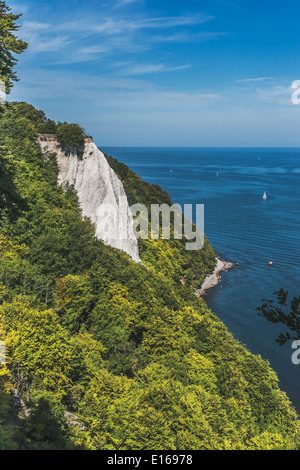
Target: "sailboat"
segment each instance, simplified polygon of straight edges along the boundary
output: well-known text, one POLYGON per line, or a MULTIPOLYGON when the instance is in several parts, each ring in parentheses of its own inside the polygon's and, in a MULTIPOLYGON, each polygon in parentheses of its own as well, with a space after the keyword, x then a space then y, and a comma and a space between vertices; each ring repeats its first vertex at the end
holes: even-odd
POLYGON ((267 200, 267 196, 266 192, 264 192, 263 199, 266 200, 267 200))

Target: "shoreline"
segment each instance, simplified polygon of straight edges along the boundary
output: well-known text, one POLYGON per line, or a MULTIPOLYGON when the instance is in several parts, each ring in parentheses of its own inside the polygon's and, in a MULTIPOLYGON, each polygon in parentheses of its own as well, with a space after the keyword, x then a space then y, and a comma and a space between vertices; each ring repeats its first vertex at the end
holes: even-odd
POLYGON ((234 263, 229 262, 221 260, 220 258, 216 258, 217 263, 216 264, 215 268, 212 274, 208 275, 205 279, 200 289, 196 290, 196 295, 200 297, 201 297, 206 294, 207 291, 212 288, 218 285, 221 281, 221 273, 233 267, 234 267, 234 263))

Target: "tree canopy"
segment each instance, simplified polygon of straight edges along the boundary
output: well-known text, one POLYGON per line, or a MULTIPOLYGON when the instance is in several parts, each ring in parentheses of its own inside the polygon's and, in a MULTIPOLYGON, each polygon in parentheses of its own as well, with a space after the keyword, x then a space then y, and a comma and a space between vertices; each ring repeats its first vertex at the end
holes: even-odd
POLYGON ((56 131, 56 135, 58 140, 65 149, 73 149, 82 150, 84 145, 85 135, 84 131, 78 124, 72 123, 71 124, 64 122, 57 125, 56 131))
POLYGON ((5 92, 9 93, 13 85, 13 82, 18 80, 15 72, 13 69, 17 62, 15 55, 20 54, 28 48, 28 44, 20 39, 14 34, 18 31, 20 27, 17 22, 21 15, 16 15, 10 12, 11 10, 4 1, 0 1, 0 80, 5 84, 5 92))

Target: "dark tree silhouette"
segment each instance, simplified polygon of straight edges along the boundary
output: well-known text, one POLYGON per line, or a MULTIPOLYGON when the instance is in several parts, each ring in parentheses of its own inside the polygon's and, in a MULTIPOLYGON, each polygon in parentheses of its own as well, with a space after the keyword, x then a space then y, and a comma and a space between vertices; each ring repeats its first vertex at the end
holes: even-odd
POLYGON ((282 288, 280 291, 274 293, 276 300, 262 300, 265 302, 261 307, 257 308, 260 316, 275 324, 281 323, 287 327, 288 332, 280 333, 276 341, 281 347, 289 340, 300 340, 300 296, 292 298, 289 302, 288 298, 290 294, 282 288))

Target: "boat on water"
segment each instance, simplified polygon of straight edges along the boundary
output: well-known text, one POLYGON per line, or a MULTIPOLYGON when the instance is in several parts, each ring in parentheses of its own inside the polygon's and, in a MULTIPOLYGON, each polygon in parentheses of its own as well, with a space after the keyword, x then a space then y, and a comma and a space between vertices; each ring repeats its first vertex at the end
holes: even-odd
POLYGON ((266 192, 264 192, 263 199, 266 200, 267 200, 267 196, 266 192))

